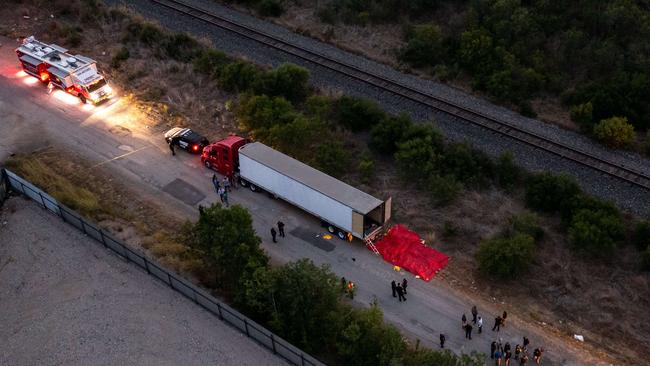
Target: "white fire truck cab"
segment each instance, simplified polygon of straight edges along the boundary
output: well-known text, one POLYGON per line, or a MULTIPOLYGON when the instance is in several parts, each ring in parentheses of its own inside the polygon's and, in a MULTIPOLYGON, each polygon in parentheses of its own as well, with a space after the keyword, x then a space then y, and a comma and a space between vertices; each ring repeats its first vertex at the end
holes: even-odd
POLYGON ((22 45, 15 49, 23 69, 26 73, 38 78, 50 88, 56 87, 78 97, 82 103, 90 102, 95 104, 112 97, 113 92, 107 81, 97 70, 96 61, 80 55, 72 55, 66 52, 69 50, 55 44, 45 44, 31 36, 24 39, 22 45))

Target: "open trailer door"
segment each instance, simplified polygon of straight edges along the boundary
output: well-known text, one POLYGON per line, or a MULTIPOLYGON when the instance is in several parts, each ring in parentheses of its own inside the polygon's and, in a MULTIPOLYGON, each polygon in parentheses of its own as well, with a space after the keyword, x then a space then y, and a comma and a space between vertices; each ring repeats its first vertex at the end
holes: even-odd
POLYGON ((384 218, 383 223, 385 223, 389 221, 391 217, 391 211, 392 201, 392 197, 389 197, 384 203, 384 218))

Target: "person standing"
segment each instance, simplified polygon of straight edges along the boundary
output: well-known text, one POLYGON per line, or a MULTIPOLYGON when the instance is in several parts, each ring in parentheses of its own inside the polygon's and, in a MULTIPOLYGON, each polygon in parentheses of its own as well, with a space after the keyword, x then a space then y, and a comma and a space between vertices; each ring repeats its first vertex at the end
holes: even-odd
POLYGON ((221 202, 224 203, 224 195, 225 189, 222 187, 221 186, 218 190, 218 193, 220 197, 221 202))
POLYGON ((472 327, 471 323, 467 323, 465 326, 465 337, 471 340, 472 339, 471 334, 473 329, 473 325, 472 327))
POLYGON ((522 351, 524 351, 525 352, 530 342, 528 338, 525 335, 523 338, 523 342, 522 351))
POLYGON ((503 349, 504 351, 504 353, 506 353, 510 351, 511 351, 511 346, 508 341, 507 343, 506 341, 506 343, 503 349))
POLYGON ((398 295, 398 299, 401 303, 402 299, 405 301, 406 301, 406 299, 403 292, 403 287, 402 289, 401 284, 398 283, 396 289, 398 295))
POLYGON ((490 350, 491 348, 490 357, 492 359, 494 359, 496 350, 497 349, 497 345, 496 341, 494 341, 491 343, 490 350))
POLYGON ((227 208, 228 207, 229 207, 228 195, 228 191, 224 189, 223 196, 222 194, 222 199, 227 208))
POLYGON ((174 139, 172 139, 171 141, 170 139, 169 147, 171 151, 173 157, 174 156, 175 156, 174 139))
POLYGON ((407 290, 408 282, 406 278, 404 278, 402 282, 402 287, 405 295, 406 293, 407 295, 407 290))
POLYGON ((520 345, 518 343, 515 347, 514 356, 515 356, 514 358, 515 360, 519 360, 520 354, 522 353, 522 349, 520 345))
POLYGON ((218 176, 217 178, 216 174, 213 174, 212 181, 216 193, 219 193, 219 190, 220 186, 218 176))
POLYGON ((510 366, 510 360, 512 356, 512 353, 509 351, 504 351, 505 366, 510 366))
POLYGON ((496 364, 497 366, 501 366, 502 362, 503 352, 500 347, 497 347, 497 349, 495 353, 495 358, 496 364))
POLYGON ((520 366, 525 366, 527 364, 528 360, 528 355, 525 353, 523 353, 520 360, 520 366))
POLYGON ((533 353, 534 358, 534 362, 539 365, 541 363, 541 359, 543 351, 543 348, 536 348, 533 353))
POLYGON ((495 331, 496 329, 497 333, 500 329, 502 318, 499 316, 498 315, 495 319, 494 325, 492 329, 492 331, 495 331))
POLYGON ((347 289, 349 298, 352 299, 354 298, 354 293, 355 289, 354 284, 352 281, 348 281, 347 289))
POLYGON ((463 314, 461 318, 462 325, 460 326, 463 328, 465 328, 465 326, 467 323, 467 319, 465 314, 463 312, 463 314))
POLYGON ((482 317, 478 316, 477 324, 478 328, 478 333, 480 334, 482 333, 483 321, 482 317))
POLYGON ((505 326, 505 322, 507 317, 507 313, 508 312, 504 311, 502 317, 501 326, 505 326))
POLYGON ((444 344, 446 339, 444 334, 441 333, 440 336, 440 347, 443 348, 444 348, 444 344))
POLYGON ((393 280, 391 283, 392 295, 393 297, 397 297, 396 292, 396 288, 397 286, 395 281, 393 280))
POLYGON ((272 227, 271 230, 270 230, 273 242, 273 243, 277 243, 276 238, 276 232, 275 228, 272 227))
POLYGON ((281 221, 278 221, 277 224, 280 237, 285 237, 285 233, 284 228, 285 224, 281 221))
POLYGON ((474 304, 474 306, 472 306, 471 311, 473 319, 472 320, 473 324, 476 324, 477 322, 477 308, 474 304))
POLYGON ((232 175, 233 182, 232 186, 237 189, 239 185, 240 181, 240 173, 237 171, 235 171, 232 175))
POLYGON ((223 184, 225 191, 229 191, 230 189, 230 182, 227 177, 224 177, 223 180, 223 184))
POLYGON ((345 277, 341 277, 341 291, 343 292, 347 291, 346 290, 347 281, 345 277))

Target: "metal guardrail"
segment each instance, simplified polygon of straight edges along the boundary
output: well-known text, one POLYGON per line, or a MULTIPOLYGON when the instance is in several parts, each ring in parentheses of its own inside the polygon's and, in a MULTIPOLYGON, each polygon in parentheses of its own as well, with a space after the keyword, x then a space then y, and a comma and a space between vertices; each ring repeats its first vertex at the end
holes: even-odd
POLYGON ((73 226, 102 244, 126 260, 135 264, 149 274, 165 283, 175 290, 232 326, 236 328, 265 347, 292 364, 303 366, 324 366, 324 364, 289 343, 263 327, 189 282, 145 255, 116 239, 72 210, 59 203, 52 197, 29 182, 6 169, 0 169, 0 204, 6 199, 9 190, 25 195, 49 211, 60 217, 67 223, 73 226))

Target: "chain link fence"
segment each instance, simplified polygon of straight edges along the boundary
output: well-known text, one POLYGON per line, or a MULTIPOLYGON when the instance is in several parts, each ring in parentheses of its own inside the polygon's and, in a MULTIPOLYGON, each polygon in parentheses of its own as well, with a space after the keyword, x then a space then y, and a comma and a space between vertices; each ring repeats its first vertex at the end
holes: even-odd
POLYGON ((60 217, 67 223, 77 228, 126 260, 133 263, 150 274, 168 285, 225 322, 238 329, 245 334, 292 364, 303 366, 324 366, 324 364, 274 334, 232 308, 146 256, 137 250, 116 239, 72 210, 59 203, 52 197, 32 184, 6 169, 0 169, 0 205, 7 198, 9 190, 22 194, 36 202, 44 208, 60 217))

